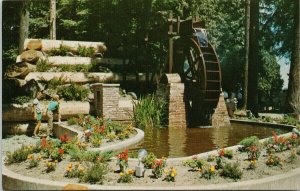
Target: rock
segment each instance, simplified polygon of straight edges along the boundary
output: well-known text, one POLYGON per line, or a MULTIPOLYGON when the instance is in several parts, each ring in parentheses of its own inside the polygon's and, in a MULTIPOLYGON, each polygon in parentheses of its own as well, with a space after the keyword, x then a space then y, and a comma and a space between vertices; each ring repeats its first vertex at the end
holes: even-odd
POLYGON ((38 61, 38 59, 44 57, 43 53, 41 51, 31 50, 26 50, 28 51, 24 51, 21 55, 21 61, 24 62, 34 63, 38 61))

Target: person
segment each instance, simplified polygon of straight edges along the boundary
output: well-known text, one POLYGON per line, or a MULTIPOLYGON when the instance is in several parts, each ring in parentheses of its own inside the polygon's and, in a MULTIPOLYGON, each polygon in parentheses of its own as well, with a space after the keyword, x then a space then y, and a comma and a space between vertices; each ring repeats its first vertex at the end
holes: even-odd
POLYGON ((197 28, 195 29, 197 40, 198 38, 198 42, 199 42, 201 47, 206 47, 208 46, 208 42, 207 33, 205 29, 203 28, 197 28))
POLYGON ((59 102, 59 97, 58 95, 54 95, 52 96, 53 100, 51 101, 50 102, 47 108, 48 125, 47 134, 47 136, 52 137, 53 137, 53 114, 56 113, 58 114, 58 120, 59 124, 61 122, 61 118, 59 108, 60 100, 59 102))
POLYGON ((40 92, 38 92, 35 99, 33 100, 33 104, 32 109, 34 113, 34 117, 37 121, 37 125, 36 125, 34 130, 33 135, 34 138, 38 137, 37 134, 38 136, 39 129, 41 125, 42 115, 42 109, 41 105, 39 101, 42 96, 42 93, 40 92))

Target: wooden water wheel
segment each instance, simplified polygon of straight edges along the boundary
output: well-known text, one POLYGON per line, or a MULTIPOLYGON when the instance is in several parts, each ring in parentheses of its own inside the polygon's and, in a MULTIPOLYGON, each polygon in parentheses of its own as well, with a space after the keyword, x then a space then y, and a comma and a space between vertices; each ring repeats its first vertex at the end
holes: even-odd
POLYGON ((210 125, 211 123, 210 118, 213 111, 217 106, 220 94, 221 84, 221 74, 220 63, 216 53, 214 49, 211 44, 207 42, 206 46, 201 46, 199 41, 196 36, 186 36, 182 37, 175 41, 174 48, 174 65, 172 71, 174 73, 179 73, 183 82, 185 83, 186 98, 186 102, 189 108, 188 116, 191 126, 206 125, 210 125))

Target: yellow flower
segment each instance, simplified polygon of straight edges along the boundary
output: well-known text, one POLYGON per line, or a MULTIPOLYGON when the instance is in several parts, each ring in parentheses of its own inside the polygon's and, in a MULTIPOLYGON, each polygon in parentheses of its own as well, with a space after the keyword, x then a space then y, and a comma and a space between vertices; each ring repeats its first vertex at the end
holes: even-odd
POLYGON ((67 166, 70 168, 72 168, 72 163, 71 163, 67 166))
POLYGON ((167 174, 169 173, 169 170, 168 169, 164 169, 164 173, 167 174))
POLYGON ((53 161, 56 163, 58 163, 58 160, 53 161))
POLYGON ((39 160, 43 157, 41 155, 38 155, 38 160, 39 160))
POLYGON ((256 160, 251 160, 251 164, 254 165, 256 164, 256 160))
POLYGON ((171 175, 171 177, 175 177, 176 174, 172 172, 171 175))
POLYGON ((49 168, 52 164, 51 162, 48 162, 47 166, 48 165, 49 168))
POLYGON ((76 162, 75 167, 78 167, 79 165, 79 163, 77 163, 76 162))
POLYGON ((124 174, 122 171, 119 175, 122 177, 124 174))
POLYGON ((167 160, 167 158, 166 157, 162 157, 162 160, 167 160))
POLYGON ((211 166, 210 169, 211 172, 215 172, 215 166, 211 166))
POLYGON ((202 170, 201 167, 200 169, 199 167, 198 172, 200 172, 201 174, 202 170))

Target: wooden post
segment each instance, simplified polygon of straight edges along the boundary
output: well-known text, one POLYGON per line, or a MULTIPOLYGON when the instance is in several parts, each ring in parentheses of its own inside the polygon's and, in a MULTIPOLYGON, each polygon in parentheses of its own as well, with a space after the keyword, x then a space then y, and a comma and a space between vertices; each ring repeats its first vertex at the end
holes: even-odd
POLYGON ((169 37, 169 64, 168 73, 172 73, 173 61, 173 16, 172 11, 169 15, 169 19, 168 21, 169 25, 169 29, 168 33, 169 37))

